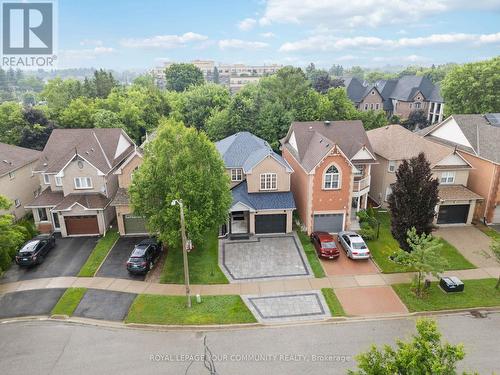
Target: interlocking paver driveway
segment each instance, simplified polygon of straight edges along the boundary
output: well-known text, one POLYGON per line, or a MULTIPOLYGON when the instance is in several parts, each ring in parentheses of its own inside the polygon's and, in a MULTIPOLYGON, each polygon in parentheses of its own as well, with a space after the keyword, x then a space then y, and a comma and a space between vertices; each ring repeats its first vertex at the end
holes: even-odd
POLYGON ((321 259, 322 265, 325 271, 328 276, 343 275, 376 274, 380 272, 376 266, 371 259, 359 260, 353 260, 348 258, 341 244, 337 240, 336 242, 340 252, 340 256, 336 259, 321 259))
POLYGON ((257 281, 272 280, 283 278, 312 277, 311 270, 299 241, 295 235, 284 235, 280 236, 264 236, 254 237, 250 240, 238 241, 234 241, 224 240, 220 241, 219 262, 221 268, 231 282, 257 281))

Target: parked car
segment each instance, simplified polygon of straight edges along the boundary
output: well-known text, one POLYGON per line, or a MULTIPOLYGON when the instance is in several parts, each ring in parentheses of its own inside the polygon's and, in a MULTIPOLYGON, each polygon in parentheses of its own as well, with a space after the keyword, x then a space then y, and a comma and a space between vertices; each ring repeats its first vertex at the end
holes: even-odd
POLYGON ((47 255, 51 249, 55 247, 56 242, 54 233, 49 234, 41 234, 26 242, 23 246, 18 252, 15 257, 15 262, 20 266, 33 266, 42 263, 47 255))
POLYGON ((325 257, 323 258, 333 259, 339 257, 340 253, 337 247, 333 236, 326 232, 313 232, 310 237, 313 244, 319 257, 325 257))
POLYGON ((343 231, 338 233, 339 240, 346 253, 349 258, 354 259, 366 259, 370 258, 370 252, 366 244, 360 235, 354 232, 348 231, 343 231))
POLYGON ((162 244, 154 238, 150 238, 143 240, 138 244, 136 244, 126 264, 127 269, 130 273, 141 274, 145 274, 151 269, 152 269, 155 262, 161 253, 162 249, 162 244))

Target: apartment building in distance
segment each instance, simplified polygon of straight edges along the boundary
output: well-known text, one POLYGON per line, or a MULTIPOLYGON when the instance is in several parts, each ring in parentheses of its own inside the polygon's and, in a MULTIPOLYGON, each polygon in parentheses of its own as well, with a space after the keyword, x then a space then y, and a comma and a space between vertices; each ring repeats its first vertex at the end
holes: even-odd
MULTIPOLYGON (((213 82, 214 78, 215 62, 211 60, 197 60, 199 59, 188 62, 194 65, 202 71, 205 81, 209 82, 213 82)), ((165 62, 160 66, 158 66, 152 69, 151 73, 153 76, 156 84, 159 88, 164 89, 166 84, 165 77, 165 70, 176 62, 170 62, 165 62)))

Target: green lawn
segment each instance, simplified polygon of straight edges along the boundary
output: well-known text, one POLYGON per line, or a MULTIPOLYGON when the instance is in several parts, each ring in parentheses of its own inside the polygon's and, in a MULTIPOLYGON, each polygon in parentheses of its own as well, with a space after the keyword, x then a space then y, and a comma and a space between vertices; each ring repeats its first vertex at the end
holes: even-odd
MULTIPOLYGON (((412 271, 409 268, 395 263, 389 258, 399 247, 398 243, 392 236, 390 228, 390 214, 387 212, 383 212, 377 211, 377 218, 380 223, 380 230, 378 239, 367 241, 367 244, 374 260, 384 273, 391 273, 412 271)), ((453 246, 443 239, 439 239, 443 245, 441 249, 442 254, 448 263, 447 270, 468 269, 477 268, 463 257, 461 253, 453 246)))
POLYGON ((319 259, 316 251, 308 235, 305 233, 297 229, 297 233, 310 265, 315 277, 320 278, 325 276, 325 274, 319 259))
POLYGON ((233 295, 209 296, 202 297, 202 301, 199 305, 193 297, 192 300, 192 309, 186 308, 186 297, 182 296, 165 296, 141 294, 134 301, 125 320, 126 323, 161 324, 176 325, 198 325, 221 324, 252 323, 257 321, 239 296, 233 295))
POLYGON ((59 300, 52 310, 51 315, 64 315, 71 316, 83 297, 87 290, 87 288, 68 288, 59 300))
POLYGON ((323 295, 330 310, 332 316, 345 316, 345 313, 342 307, 333 290, 334 289, 328 288, 322 288, 321 291, 323 295))
MULTIPOLYGON (((202 244, 197 244, 196 248, 188 254, 188 260, 190 275, 190 283, 195 284, 225 284, 229 282, 218 266, 218 244, 217 231, 211 231, 205 236, 205 240, 202 244)), ((167 283, 180 284, 184 283, 183 254, 180 246, 177 248, 169 249, 160 281, 162 283, 167 283)))
POLYGON ((115 230, 109 230, 104 237, 100 238, 92 252, 84 265, 81 269, 78 275, 80 277, 93 277, 99 267, 104 260, 115 243, 119 237, 119 233, 115 230))
POLYGON ((493 239, 496 240, 500 241, 500 233, 494 229, 486 226, 482 224, 479 224, 475 226, 479 229, 484 233, 493 239))
POLYGON ((497 279, 489 278, 491 279, 469 280, 464 281, 465 287, 464 292, 452 293, 446 293, 440 289, 437 282, 432 283, 427 295, 422 299, 417 298, 413 292, 410 284, 399 284, 393 285, 393 288, 407 307, 410 312, 421 311, 433 311, 438 310, 483 307, 500 306, 500 290, 494 289, 497 279))

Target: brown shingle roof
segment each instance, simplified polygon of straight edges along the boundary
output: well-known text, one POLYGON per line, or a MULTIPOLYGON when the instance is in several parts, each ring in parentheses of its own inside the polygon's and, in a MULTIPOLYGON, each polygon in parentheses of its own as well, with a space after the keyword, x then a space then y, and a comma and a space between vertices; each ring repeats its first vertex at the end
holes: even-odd
POLYGON ((112 206, 129 205, 129 195, 127 189, 123 188, 119 188, 114 198, 111 203, 112 206))
POLYGON ((133 143, 119 155, 115 159, 115 154, 122 134, 129 141, 124 131, 118 128, 97 128, 93 129, 54 129, 43 151, 39 161, 36 166, 36 170, 51 173, 57 173, 74 157, 76 153, 93 165, 102 172, 106 174, 125 158, 133 151, 134 147, 133 143))
POLYGON ((50 187, 41 192, 42 193, 27 205, 25 206, 26 208, 37 207, 53 207, 59 204, 63 200, 64 196, 62 191, 52 191, 50 187))
POLYGON ((8 173, 26 165, 36 160, 40 157, 41 153, 40 151, 24 148, 4 143, 0 143, 0 177, 8 173))
POLYGON ((439 195, 438 193, 440 199, 445 201, 454 200, 478 200, 483 199, 481 196, 473 192, 462 185, 440 185, 438 189, 439 189, 439 195))
POLYGON ((105 196, 99 193, 88 193, 86 194, 70 194, 65 197, 54 209, 56 211, 60 211, 69 209, 76 203, 88 209, 103 209, 108 206, 108 205, 111 200, 105 196))

